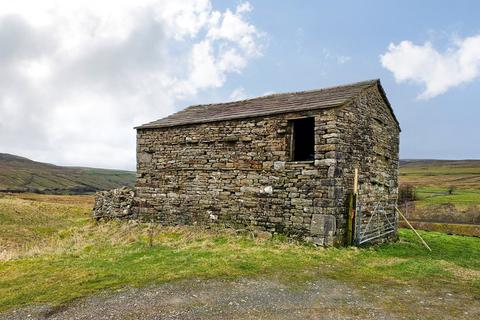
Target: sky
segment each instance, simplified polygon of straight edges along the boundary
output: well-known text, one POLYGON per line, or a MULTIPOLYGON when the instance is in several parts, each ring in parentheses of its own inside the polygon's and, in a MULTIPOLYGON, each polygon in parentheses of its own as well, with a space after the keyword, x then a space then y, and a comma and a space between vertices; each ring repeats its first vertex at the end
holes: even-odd
POLYGON ((400 156, 405 159, 480 159, 480 26, 478 1, 280 1, 156 0, 12 1, 0 0, 0 152, 21 155, 35 160, 63 165, 127 169, 135 169, 135 126, 164 117, 189 105, 237 100, 268 94, 312 89, 371 79, 380 78, 402 128, 400 156))

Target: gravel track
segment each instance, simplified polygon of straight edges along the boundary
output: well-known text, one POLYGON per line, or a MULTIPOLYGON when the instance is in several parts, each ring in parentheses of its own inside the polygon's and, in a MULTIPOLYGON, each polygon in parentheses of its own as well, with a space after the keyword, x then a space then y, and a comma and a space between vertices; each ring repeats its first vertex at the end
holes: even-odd
POLYGON ((355 286, 331 279, 324 279, 288 286, 279 281, 268 279, 251 279, 243 278, 236 280, 195 280, 181 281, 144 288, 128 288, 113 292, 108 291, 89 297, 73 301, 65 305, 53 307, 45 305, 28 307, 9 311, 0 315, 0 319, 127 319, 429 319, 480 319, 480 298, 466 295, 446 292, 431 292, 405 286, 355 286))

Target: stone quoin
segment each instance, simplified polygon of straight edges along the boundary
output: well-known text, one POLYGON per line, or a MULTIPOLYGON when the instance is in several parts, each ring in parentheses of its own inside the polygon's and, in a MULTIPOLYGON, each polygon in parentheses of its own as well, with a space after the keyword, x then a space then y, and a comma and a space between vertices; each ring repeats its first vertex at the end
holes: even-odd
MULTIPOLYGON (((154 221, 164 225, 218 225, 277 233, 326 246, 346 244, 349 201, 354 186, 354 169, 358 168, 358 187, 357 204, 361 205, 365 220, 379 203, 385 211, 394 214, 398 189, 399 139, 400 127, 379 80, 371 80, 347 85, 317 90, 272 95, 235 102, 193 106, 162 119, 137 127, 137 178, 134 190, 116 194, 113 200, 111 192, 98 193, 94 214, 95 218, 115 218, 154 221), (116 199, 121 199, 122 205, 115 204, 116 199), (110 205, 118 210, 105 209, 110 205)), ((379 215, 370 223, 380 229, 387 221, 379 215)), ((396 238, 394 232, 377 239, 396 238)))

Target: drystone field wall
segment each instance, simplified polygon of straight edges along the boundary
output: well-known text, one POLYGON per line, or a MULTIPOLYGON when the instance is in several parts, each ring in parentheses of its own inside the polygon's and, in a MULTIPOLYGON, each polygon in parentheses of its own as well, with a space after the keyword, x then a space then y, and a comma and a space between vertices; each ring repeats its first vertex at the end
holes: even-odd
POLYGON ((324 245, 342 243, 341 233, 337 232, 337 220, 342 221, 343 210, 342 195, 343 189, 335 184, 334 176, 336 169, 335 146, 339 139, 335 135, 337 131, 335 109, 321 110, 247 119, 168 128, 137 130, 137 157, 136 214, 139 219, 146 220, 154 219, 167 225, 202 223, 200 224, 219 223, 237 228, 247 228, 282 233, 324 245), (315 116, 315 161, 289 162, 289 150, 290 136, 288 120, 307 116, 315 116))
POLYGON ((134 190, 130 188, 126 187, 115 189, 107 191, 103 191, 95 193, 95 202, 93 210, 93 217, 96 219, 103 219, 107 220, 112 219, 122 219, 129 218, 133 212, 134 190))

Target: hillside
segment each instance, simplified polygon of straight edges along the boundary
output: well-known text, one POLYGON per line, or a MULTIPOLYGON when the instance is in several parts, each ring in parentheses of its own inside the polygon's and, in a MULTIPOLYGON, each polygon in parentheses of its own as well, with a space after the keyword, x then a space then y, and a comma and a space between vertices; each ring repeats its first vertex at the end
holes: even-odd
POLYGON ((400 182, 412 184, 416 186, 424 186, 445 188, 452 187, 466 189, 480 189, 480 160, 400 160, 400 182))
POLYGON ((405 213, 418 229, 440 231, 455 234, 480 236, 480 160, 402 160, 400 164, 400 183, 406 191, 409 185, 414 187, 414 201, 400 204, 405 213))
POLYGON ((0 192, 30 192, 72 194, 91 193, 100 190, 106 190, 125 185, 132 186, 135 180, 135 173, 128 171, 75 167, 67 167, 38 162, 22 157, 8 154, 0 153, 0 192))

